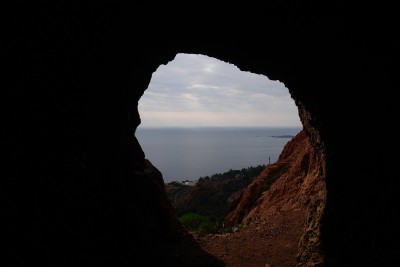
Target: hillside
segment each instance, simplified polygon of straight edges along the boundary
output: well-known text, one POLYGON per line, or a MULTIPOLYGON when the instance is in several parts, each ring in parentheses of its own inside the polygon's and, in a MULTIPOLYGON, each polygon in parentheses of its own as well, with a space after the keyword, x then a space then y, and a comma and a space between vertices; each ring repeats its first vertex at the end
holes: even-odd
POLYGON ((233 200, 237 197, 238 194, 254 180, 265 167, 265 165, 259 165, 255 167, 251 166, 240 170, 230 170, 224 173, 220 173, 209 176, 199 178, 196 184, 192 186, 184 184, 180 182, 172 182, 165 185, 166 192, 177 212, 178 216, 191 212, 200 214, 214 219, 220 222, 223 221, 233 200))
MULTIPOLYGON (((218 234, 195 236, 198 243, 204 250, 224 262, 225 266, 242 266, 246 267, 263 266, 267 263, 276 266, 284 267, 295 266, 299 262, 305 261, 299 249, 304 242, 310 242, 316 236, 311 236, 309 231, 303 232, 306 220, 312 221, 307 209, 315 207, 314 203, 318 203, 319 196, 323 193, 323 182, 321 178, 316 155, 305 132, 302 131, 286 144, 277 162, 263 167, 262 171, 244 188, 231 195, 229 199, 230 205, 224 220, 225 226, 240 226, 232 232, 222 232, 218 234)), ((212 199, 215 193, 223 190, 222 182, 217 179, 211 180, 206 183, 197 187, 191 187, 181 186, 185 191, 186 202, 176 194, 176 200, 182 200, 179 204, 183 208, 184 203, 196 203, 197 198, 212 199)), ((206 201, 201 208, 206 208, 206 201)), ((315 220, 314 225, 319 224, 315 220)))

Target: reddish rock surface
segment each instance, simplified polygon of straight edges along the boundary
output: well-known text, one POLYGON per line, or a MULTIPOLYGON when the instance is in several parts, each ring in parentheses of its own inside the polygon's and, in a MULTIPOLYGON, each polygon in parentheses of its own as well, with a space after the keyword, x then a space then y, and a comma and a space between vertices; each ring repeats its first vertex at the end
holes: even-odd
POLYGON ((306 132, 302 131, 286 144, 277 162, 269 165, 265 169, 242 193, 234 203, 225 221, 225 225, 244 225, 232 233, 196 237, 199 244, 204 250, 221 260, 228 266, 241 266, 245 267, 270 265, 283 267, 290 266, 296 266, 299 261, 303 260, 299 251, 299 245, 304 243, 307 236, 302 236, 307 216, 307 208, 323 190, 323 181, 320 176, 318 159, 310 143, 306 132), (267 191, 266 183, 267 178, 273 175, 279 176, 267 191))

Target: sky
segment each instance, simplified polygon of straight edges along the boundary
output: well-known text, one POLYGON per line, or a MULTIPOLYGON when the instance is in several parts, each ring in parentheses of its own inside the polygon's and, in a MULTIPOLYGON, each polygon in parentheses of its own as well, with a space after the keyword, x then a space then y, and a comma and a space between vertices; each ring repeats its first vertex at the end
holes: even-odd
POLYGON ((301 127, 298 110, 286 87, 282 82, 269 80, 266 76, 242 71, 236 66, 205 55, 185 54, 177 54, 174 60, 165 65, 160 65, 156 71, 152 74, 152 78, 148 87, 139 101, 138 107, 141 119, 141 127, 213 127, 217 126, 232 127, 301 127))

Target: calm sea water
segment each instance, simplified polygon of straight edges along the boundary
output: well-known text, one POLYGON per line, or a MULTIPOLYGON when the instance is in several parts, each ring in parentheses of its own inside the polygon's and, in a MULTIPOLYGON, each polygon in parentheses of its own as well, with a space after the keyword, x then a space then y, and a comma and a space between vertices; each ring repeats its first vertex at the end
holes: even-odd
POLYGON ((200 128, 143 128, 139 127, 136 132, 136 136, 144 151, 146 158, 150 160, 163 174, 164 182, 168 183, 172 181, 195 180, 202 177, 225 172, 231 169, 235 170, 263 164, 274 163, 278 158, 284 146, 291 138, 277 138, 271 136, 288 135, 296 135, 302 128, 200 128))

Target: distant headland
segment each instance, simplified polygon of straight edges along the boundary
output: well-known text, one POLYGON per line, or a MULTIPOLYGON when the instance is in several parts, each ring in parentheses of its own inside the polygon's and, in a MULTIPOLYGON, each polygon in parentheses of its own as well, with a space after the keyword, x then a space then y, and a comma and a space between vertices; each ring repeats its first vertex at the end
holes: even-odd
POLYGON ((295 137, 292 135, 278 135, 276 136, 272 136, 270 137, 279 138, 291 138, 295 137))

